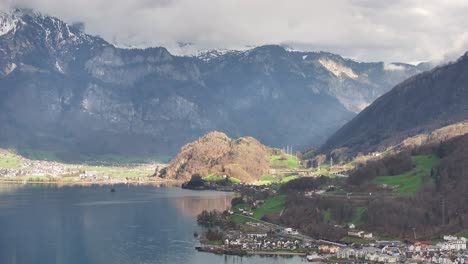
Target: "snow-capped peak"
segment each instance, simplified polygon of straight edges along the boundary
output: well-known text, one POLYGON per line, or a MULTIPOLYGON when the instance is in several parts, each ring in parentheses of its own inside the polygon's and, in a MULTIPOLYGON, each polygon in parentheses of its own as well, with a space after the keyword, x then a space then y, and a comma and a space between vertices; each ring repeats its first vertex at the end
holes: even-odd
POLYGON ((8 33, 14 31, 12 32, 16 31, 16 28, 19 21, 18 17, 17 17, 13 11, 0 11, 0 36, 2 36, 8 33))
POLYGON ((210 50, 203 50, 199 51, 197 55, 195 57, 205 61, 211 61, 209 60, 215 59, 228 53, 235 52, 234 50, 222 49, 212 49, 210 50))

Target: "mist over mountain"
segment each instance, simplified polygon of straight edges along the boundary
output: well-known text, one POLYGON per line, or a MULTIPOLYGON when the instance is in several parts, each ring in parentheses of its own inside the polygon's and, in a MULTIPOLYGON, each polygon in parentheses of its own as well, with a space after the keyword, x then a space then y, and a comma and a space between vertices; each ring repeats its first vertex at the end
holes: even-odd
POLYGON ((291 144, 296 150, 323 143, 329 135, 352 118, 361 110, 401 81, 428 68, 424 63, 418 66, 400 63, 386 64, 381 62, 367 63, 353 61, 331 53, 290 51, 276 45, 262 46, 245 51, 210 51, 197 56, 173 56, 165 48, 119 49, 100 38, 82 33, 82 25, 69 25, 58 19, 26 10, 17 9, 0 13, 0 145, 10 147, 48 149, 70 158, 70 153, 96 154, 107 153, 138 155, 173 155, 185 144, 210 131, 222 131, 231 137, 252 136, 269 146, 280 147, 291 144))
MULTIPOLYGON (((381 151, 390 146, 396 145, 406 138, 420 134, 426 134, 431 137, 443 138, 451 135, 464 134, 464 125, 451 126, 437 133, 429 134, 433 130, 451 125, 468 119, 468 52, 466 54, 454 62, 417 75, 398 85, 389 92, 379 98, 351 121, 338 130, 322 147, 322 151, 327 152, 340 148, 347 148, 351 153, 366 152, 377 150, 381 151)), ((420 141, 424 137, 417 137, 412 139, 420 141)), ((423 140, 431 141, 431 138, 423 140)))

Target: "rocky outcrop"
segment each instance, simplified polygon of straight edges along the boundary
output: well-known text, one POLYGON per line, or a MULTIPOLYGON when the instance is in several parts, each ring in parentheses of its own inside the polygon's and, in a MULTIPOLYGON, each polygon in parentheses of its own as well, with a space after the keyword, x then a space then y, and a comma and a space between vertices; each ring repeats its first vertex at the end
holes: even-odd
POLYGON ((231 177, 238 179, 244 182, 252 182, 260 179, 261 176, 267 174, 270 168, 269 161, 270 156, 278 152, 263 145, 255 139, 251 137, 244 137, 236 140, 229 138, 226 134, 219 132, 211 132, 195 141, 184 146, 178 155, 174 158, 166 169, 164 177, 173 179, 184 180, 189 180, 193 174, 199 174, 203 176, 213 175, 231 177))

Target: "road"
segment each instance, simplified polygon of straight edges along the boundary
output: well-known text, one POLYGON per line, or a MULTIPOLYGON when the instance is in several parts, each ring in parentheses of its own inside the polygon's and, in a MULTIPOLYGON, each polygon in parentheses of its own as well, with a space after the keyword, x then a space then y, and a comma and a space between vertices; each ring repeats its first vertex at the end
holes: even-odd
POLYGON ((317 194, 315 194, 320 196, 338 198, 343 199, 352 199, 361 200, 365 199, 370 200, 377 199, 390 198, 394 198, 398 196, 397 194, 391 193, 385 192, 387 193, 344 193, 326 194, 328 193, 317 194))
POLYGON ((309 236, 302 234, 298 233, 297 235, 289 234, 287 234, 284 232, 287 227, 286 227, 272 223, 262 220, 254 218, 250 216, 246 216, 241 214, 236 213, 234 214, 239 215, 252 220, 256 222, 260 222, 268 226, 278 229, 282 230, 282 236, 300 240, 313 242, 317 243, 328 244, 342 247, 346 246, 346 245, 330 241, 319 239, 315 239, 309 236))

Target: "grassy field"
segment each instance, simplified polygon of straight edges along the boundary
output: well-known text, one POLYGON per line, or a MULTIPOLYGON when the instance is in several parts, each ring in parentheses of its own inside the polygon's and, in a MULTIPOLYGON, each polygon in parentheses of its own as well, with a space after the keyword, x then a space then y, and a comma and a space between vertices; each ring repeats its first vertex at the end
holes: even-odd
POLYGON ((299 177, 294 175, 292 176, 287 176, 281 179, 279 183, 282 184, 284 184, 295 179, 299 178, 299 177))
POLYGON ((255 182, 256 185, 267 185, 276 183, 280 180, 276 177, 271 175, 265 175, 261 176, 259 181, 255 182))
POLYGON ((323 164, 325 165, 321 165, 315 173, 317 175, 321 175, 330 176, 330 165, 328 164, 323 164))
POLYGON ((256 185, 262 185, 275 184, 280 185, 286 183, 290 181, 298 178, 299 177, 294 175, 290 176, 284 176, 286 177, 280 176, 277 177, 269 175, 265 175, 261 177, 259 181, 255 182, 256 185))
POLYGON ((220 240, 211 240, 213 241, 208 241, 208 243, 206 244, 210 245, 219 246, 224 244, 224 242, 220 240))
POLYGON ((230 218, 238 223, 243 224, 247 222, 252 220, 240 214, 239 213, 239 209, 250 210, 251 210, 251 206, 248 204, 239 204, 231 208, 236 214, 230 216, 230 218))
POLYGON ((257 219, 261 219, 263 217, 268 214, 277 213, 281 212, 284 209, 286 197, 285 195, 281 195, 272 197, 266 199, 264 204, 259 207, 254 209, 248 204, 238 204, 231 209, 237 214, 231 216, 231 218, 237 222, 242 224, 248 221, 253 221, 251 219, 239 214, 239 209, 241 208, 245 210, 252 210, 253 218, 257 219))
POLYGON ((456 234, 456 236, 461 237, 463 237, 468 238, 468 230, 464 230, 466 231, 462 231, 456 234))
MULTIPOLYGON (((225 178, 221 176, 213 174, 211 174, 203 178, 203 180, 209 182, 221 182, 225 180, 225 178)), ((233 177, 229 177, 227 178, 230 182, 235 183, 241 183, 241 180, 238 179, 233 177)))
POLYGON ((365 207, 357 207, 355 213, 351 222, 356 226, 358 226, 362 224, 362 217, 366 209, 365 207))
POLYGON ((280 196, 276 196, 266 199, 264 204, 253 211, 253 217, 259 219, 268 214, 274 213, 278 213, 282 210, 284 209, 286 197, 285 195, 278 195, 280 196))
POLYGON ((413 156, 412 160, 415 165, 413 169, 405 173, 400 175, 390 176, 380 176, 375 179, 375 182, 379 184, 384 184, 396 187, 395 190, 397 193, 404 194, 414 194, 418 192, 421 188, 423 183, 423 177, 430 176, 431 170, 439 161, 438 157, 432 156, 413 156))
POLYGON ((299 163, 299 161, 297 157, 292 155, 273 155, 275 156, 270 156, 270 165, 273 167, 277 168, 281 168, 294 169, 298 167, 299 163))
POLYGON ((263 175, 265 176, 261 176, 260 180, 262 181, 271 182, 275 182, 279 180, 275 177, 270 175, 263 175))
POLYGON ((12 153, 6 152, 0 152, 0 168, 9 169, 18 169, 22 166, 21 165, 19 157, 12 153))
POLYGON ((332 221, 332 217, 331 212, 329 209, 323 214, 324 220, 326 223, 332 221))

